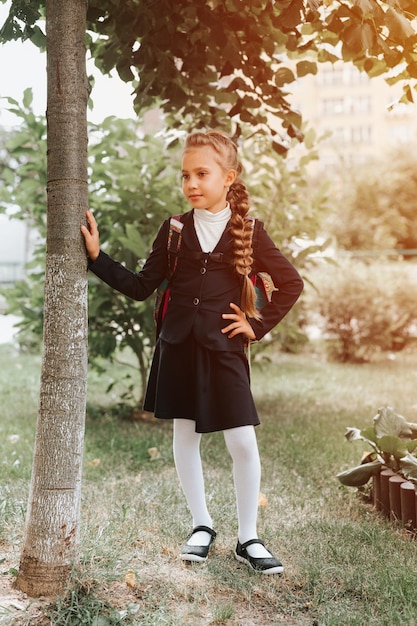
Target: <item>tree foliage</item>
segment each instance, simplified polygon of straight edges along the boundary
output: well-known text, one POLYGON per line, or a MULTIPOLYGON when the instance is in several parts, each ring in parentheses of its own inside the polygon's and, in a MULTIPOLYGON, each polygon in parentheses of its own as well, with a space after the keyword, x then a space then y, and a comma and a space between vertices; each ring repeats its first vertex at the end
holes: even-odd
MULTIPOLYGON (((222 127, 238 136, 241 123, 248 123, 257 130, 272 136, 274 149, 284 154, 294 137, 302 138, 300 113, 292 108, 288 92, 293 82, 307 74, 317 72, 317 63, 341 59, 351 62, 371 76, 385 75, 390 83, 404 81, 404 100, 412 101, 417 75, 416 34, 412 23, 417 14, 417 2, 410 0, 349 0, 343 1, 319 0, 257 0, 247 3, 242 0, 204 0, 198 3, 187 0, 164 0, 158 3, 147 0, 90 0, 88 7, 89 49, 99 69, 106 73, 115 67, 122 79, 133 84, 137 111, 158 106, 172 118, 171 122, 182 127, 222 127)), ((41 47, 43 39, 37 20, 42 17, 44 0, 12 0, 11 11, 0 33, 0 40, 29 39, 41 47)))

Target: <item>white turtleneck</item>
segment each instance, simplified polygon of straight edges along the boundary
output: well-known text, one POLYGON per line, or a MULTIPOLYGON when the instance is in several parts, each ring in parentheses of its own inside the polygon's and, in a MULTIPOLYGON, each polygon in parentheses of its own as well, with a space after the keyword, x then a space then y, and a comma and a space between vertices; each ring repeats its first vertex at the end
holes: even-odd
POLYGON ((202 250, 207 253, 213 251, 221 237, 228 222, 231 216, 231 210, 228 202, 227 206, 222 210, 216 213, 212 213, 205 209, 194 209, 194 224, 197 236, 202 250))

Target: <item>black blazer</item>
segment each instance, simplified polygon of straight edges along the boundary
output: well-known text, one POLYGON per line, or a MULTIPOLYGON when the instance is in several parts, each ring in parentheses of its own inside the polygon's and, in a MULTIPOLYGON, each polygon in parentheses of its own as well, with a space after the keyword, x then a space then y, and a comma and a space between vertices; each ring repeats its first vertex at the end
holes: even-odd
MULTIPOLYGON (((182 243, 176 270, 171 280, 168 310, 161 327, 160 338, 172 344, 181 343, 191 332, 199 343, 213 350, 243 350, 245 340, 242 334, 230 339, 220 331, 231 322, 222 319, 222 313, 231 313, 230 302, 240 305, 241 279, 237 276, 232 263, 232 238, 227 227, 212 253, 203 254, 194 227, 193 210, 183 215, 182 243)), ((277 289, 272 296, 272 301, 262 308, 262 320, 248 319, 258 341, 281 320, 297 300, 303 288, 303 282, 297 271, 276 247, 260 222, 257 237, 253 240, 254 254, 254 272, 264 271, 269 273, 277 289)), ((90 263, 89 268, 100 278, 112 287, 135 300, 144 300, 154 292, 168 273, 167 241, 169 229, 169 218, 159 229, 150 254, 141 271, 136 273, 126 268, 101 251, 95 262, 90 263)))

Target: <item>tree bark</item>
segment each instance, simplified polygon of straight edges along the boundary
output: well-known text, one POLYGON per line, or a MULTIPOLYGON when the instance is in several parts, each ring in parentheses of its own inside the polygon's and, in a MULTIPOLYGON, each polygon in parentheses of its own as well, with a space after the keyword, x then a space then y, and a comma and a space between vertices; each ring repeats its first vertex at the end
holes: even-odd
POLYGON ((38 417, 31 484, 24 541, 17 581, 17 587, 32 597, 42 595, 57 595, 65 589, 78 551, 82 465, 86 396, 87 356, 87 283, 86 256, 80 229, 88 203, 87 174, 87 135, 86 112, 88 97, 88 85, 85 66, 86 0, 46 1, 47 63, 48 90, 47 95, 48 148, 47 161, 48 178, 47 237, 44 322, 44 344, 38 417))

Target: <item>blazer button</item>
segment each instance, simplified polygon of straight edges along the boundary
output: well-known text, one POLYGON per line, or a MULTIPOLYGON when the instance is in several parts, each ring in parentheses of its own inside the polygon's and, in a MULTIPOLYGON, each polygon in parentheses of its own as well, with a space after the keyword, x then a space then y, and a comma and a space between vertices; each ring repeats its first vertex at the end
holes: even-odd
POLYGON ((206 269, 205 267, 201 267, 200 269, 200 273, 203 274, 205 274, 207 270, 206 269))
POLYGON ((200 301, 199 298, 194 298, 193 303, 194 305, 198 305, 200 301))

